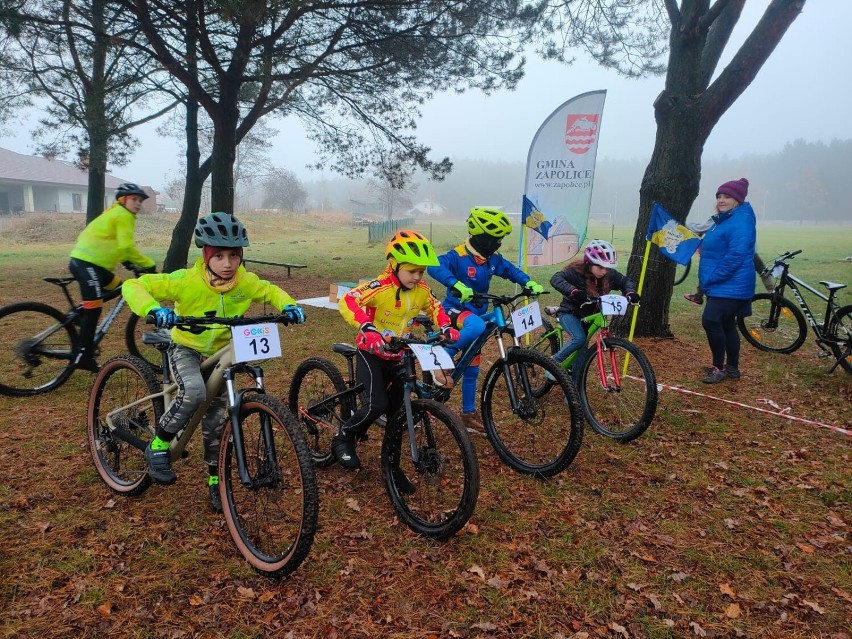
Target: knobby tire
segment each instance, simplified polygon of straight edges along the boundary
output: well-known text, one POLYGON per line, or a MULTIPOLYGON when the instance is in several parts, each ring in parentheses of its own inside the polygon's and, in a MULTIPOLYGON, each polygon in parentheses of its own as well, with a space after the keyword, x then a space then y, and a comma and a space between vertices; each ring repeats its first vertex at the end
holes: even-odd
POLYGON ((807 325, 804 316, 799 308, 789 300, 772 293, 758 293, 752 299, 752 316, 737 319, 738 328, 743 337, 749 344, 762 351, 786 354, 792 353, 802 346, 807 336, 807 325))

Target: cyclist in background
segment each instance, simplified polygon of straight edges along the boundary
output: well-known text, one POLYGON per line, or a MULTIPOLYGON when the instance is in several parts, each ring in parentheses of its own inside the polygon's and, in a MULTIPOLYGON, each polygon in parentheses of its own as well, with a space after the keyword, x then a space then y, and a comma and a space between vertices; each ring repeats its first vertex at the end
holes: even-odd
MULTIPOLYGON (((385 254, 388 264, 383 273, 370 282, 349 291, 339 302, 339 308, 344 320, 357 328, 356 381, 364 385, 363 400, 332 441, 332 449, 340 465, 348 471, 360 468, 360 461, 355 450, 356 438, 365 435, 371 423, 383 413, 390 417, 403 405, 403 383, 392 383, 399 378, 402 353, 385 351, 385 336, 407 336, 410 332, 414 318, 421 312, 427 313, 448 341, 458 340, 458 331, 450 327, 450 321, 423 278, 427 267, 438 263, 433 247, 424 236, 414 231, 400 229, 389 242, 385 254)), ((398 466, 393 469, 394 479, 402 494, 413 494, 414 488, 398 466)))
POLYGON ((562 294, 563 298, 557 312, 559 324, 568 336, 563 346, 553 357, 560 364, 572 353, 582 348, 586 340, 586 333, 581 322, 583 316, 599 312, 595 305, 581 306, 593 297, 600 297, 615 289, 621 290, 631 303, 636 304, 641 300, 636 291, 636 285, 626 276, 615 270, 618 264, 617 252, 613 245, 603 240, 594 239, 589 242, 584 251, 582 259, 572 261, 552 276, 550 282, 551 286, 562 294))
POLYGON ((105 292, 115 290, 123 281, 113 272, 118 264, 132 265, 144 272, 156 272, 154 260, 142 254, 135 246, 134 239, 136 217, 148 195, 135 183, 122 183, 115 191, 115 203, 87 225, 77 238, 76 244, 70 255, 69 270, 80 286, 83 310, 80 325, 81 348, 74 356, 74 363, 77 368, 97 373, 99 367, 95 359, 94 339, 99 318, 103 307, 105 292))
MULTIPOLYGON (((475 304, 471 301, 475 293, 487 293, 493 276, 498 276, 530 289, 534 294, 543 292, 543 287, 530 279, 528 275, 498 253, 503 239, 512 232, 512 225, 505 213, 496 209, 484 207, 476 207, 471 209, 467 222, 469 237, 466 242, 438 257, 439 264, 428 269, 429 275, 447 288, 447 294, 442 303, 453 324, 460 332, 460 339, 454 344, 445 348, 452 357, 473 343, 485 330, 485 322, 479 317, 488 311, 488 302, 475 304)), ((480 355, 477 355, 462 375, 462 418, 466 427, 482 431, 483 426, 475 404, 477 380, 480 370, 480 355)), ((432 375, 437 386, 449 387, 453 385, 450 373, 437 369, 432 375)))
MULTIPOLYGON (((227 213, 213 212, 199 219, 194 231, 195 244, 202 249, 202 255, 191 268, 178 270, 168 274, 145 275, 124 283, 122 293, 133 311, 141 317, 152 315, 158 328, 171 328, 178 316, 201 316, 211 311, 219 316, 238 317, 244 315, 253 302, 268 304, 282 311, 291 323, 300 324, 306 320, 304 312, 284 290, 246 270, 243 264, 243 249, 249 242, 245 228, 238 219, 227 213), (161 307, 162 300, 174 301, 174 310, 161 307)), ((169 454, 169 443, 186 425, 200 404, 206 400, 206 386, 200 371, 201 361, 230 342, 230 328, 222 326, 196 334, 173 327, 170 335, 173 341, 168 351, 171 373, 178 386, 178 394, 157 425, 156 434, 144 452, 151 478, 157 483, 168 485, 176 481, 169 454)), ((216 512, 223 512, 218 490, 219 476, 218 462, 221 433, 224 425, 226 402, 224 392, 212 402, 201 423, 204 449, 204 460, 207 465, 210 506, 216 512)))

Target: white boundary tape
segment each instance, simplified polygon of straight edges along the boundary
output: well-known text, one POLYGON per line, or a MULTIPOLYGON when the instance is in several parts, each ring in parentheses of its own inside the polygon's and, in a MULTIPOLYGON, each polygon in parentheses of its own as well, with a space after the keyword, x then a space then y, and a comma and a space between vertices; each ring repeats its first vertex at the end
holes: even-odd
POLYGON ((687 394, 703 397, 748 409, 754 411, 761 412, 793 421, 814 425, 824 428, 852 437, 852 431, 836 426, 806 419, 798 417, 788 414, 790 408, 781 409, 776 403, 771 400, 765 399, 758 399, 757 401, 779 408, 781 410, 775 411, 769 410, 722 398, 676 386, 658 383, 658 389, 664 388, 687 394))

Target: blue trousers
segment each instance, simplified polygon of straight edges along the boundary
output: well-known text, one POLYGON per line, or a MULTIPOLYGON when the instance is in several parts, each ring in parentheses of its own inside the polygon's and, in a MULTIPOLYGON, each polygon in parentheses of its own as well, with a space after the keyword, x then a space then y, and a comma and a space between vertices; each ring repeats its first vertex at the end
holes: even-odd
MULTIPOLYGON (((463 351, 475 341, 485 330, 485 322, 478 316, 472 313, 465 313, 461 319, 462 325, 458 326, 460 337, 458 341, 444 348, 453 359, 456 354, 463 351)), ((469 366, 463 374, 462 383, 462 413, 474 413, 476 406, 476 391, 477 381, 480 370, 480 366, 469 366)))
POLYGON ((564 361, 572 353, 582 348, 586 340, 586 333, 583 329, 580 317, 570 313, 560 313, 558 316, 559 323, 565 333, 563 346, 554 356, 554 360, 560 363, 564 361))

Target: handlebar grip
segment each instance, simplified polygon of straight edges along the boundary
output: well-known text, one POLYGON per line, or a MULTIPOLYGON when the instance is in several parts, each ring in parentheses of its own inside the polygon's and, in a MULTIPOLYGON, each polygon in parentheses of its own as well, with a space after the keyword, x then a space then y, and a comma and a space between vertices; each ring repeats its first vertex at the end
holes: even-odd
POLYGON ((156 323, 156 318, 152 313, 148 313, 145 317, 145 324, 148 325, 155 325, 156 323))
POLYGON ((792 257, 801 253, 802 251, 801 249, 793 252, 789 253, 788 257, 792 257))

